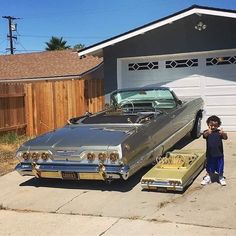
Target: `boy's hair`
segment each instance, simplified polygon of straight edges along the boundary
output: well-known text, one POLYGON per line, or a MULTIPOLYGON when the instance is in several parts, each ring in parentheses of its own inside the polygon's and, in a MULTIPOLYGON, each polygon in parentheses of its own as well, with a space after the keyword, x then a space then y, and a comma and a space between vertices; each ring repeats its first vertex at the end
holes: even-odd
POLYGON ((211 121, 216 122, 220 125, 219 126, 221 125, 221 121, 219 117, 215 115, 213 115, 209 117, 206 122, 207 124, 207 126, 210 122, 211 121))

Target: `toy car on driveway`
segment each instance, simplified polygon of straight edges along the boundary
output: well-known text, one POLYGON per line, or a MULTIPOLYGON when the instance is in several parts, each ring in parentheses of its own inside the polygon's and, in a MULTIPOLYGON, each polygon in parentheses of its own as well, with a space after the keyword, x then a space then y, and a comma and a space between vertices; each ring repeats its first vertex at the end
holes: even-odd
POLYGON ((165 157, 160 160, 157 164, 142 177, 141 182, 141 187, 144 189, 151 189, 163 191, 169 190, 178 191, 183 191, 187 186, 191 184, 198 174, 201 172, 205 165, 205 152, 201 150, 174 150, 173 152, 167 153, 165 157))
POLYGON ((22 175, 33 175, 39 178, 48 178, 71 179, 77 180, 82 179, 87 179, 91 180, 95 179, 104 180, 122 179, 126 180, 144 166, 148 165, 154 161, 188 133, 190 132, 193 137, 200 137, 203 102, 202 98, 191 98, 180 100, 171 89, 161 87, 154 87, 150 88, 142 88, 117 90, 111 94, 110 108, 94 114, 89 113, 83 116, 70 119, 68 124, 62 128, 44 134, 26 142, 18 149, 16 156, 20 162, 15 169, 22 175))

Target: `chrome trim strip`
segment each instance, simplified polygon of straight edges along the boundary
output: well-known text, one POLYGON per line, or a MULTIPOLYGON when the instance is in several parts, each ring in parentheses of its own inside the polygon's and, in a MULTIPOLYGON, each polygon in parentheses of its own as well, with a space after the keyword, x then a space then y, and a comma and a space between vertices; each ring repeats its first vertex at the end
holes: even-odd
MULTIPOLYGON (((185 125, 185 126, 180 129, 175 133, 173 134, 167 139, 163 142, 161 143, 156 147, 143 156, 139 161, 140 162, 134 161, 134 164, 131 164, 130 167, 130 171, 131 173, 137 169, 135 168, 139 169, 139 166, 141 166, 140 169, 142 166, 144 165, 142 165, 144 161, 150 159, 150 155, 151 157, 153 153, 159 149, 163 149, 163 145, 164 147, 166 143, 171 142, 171 141, 176 135, 180 133, 186 128, 193 122, 194 122, 194 119, 192 119, 192 120, 185 125)), ((153 157, 153 160, 150 160, 150 163, 155 160, 156 157, 153 157)))

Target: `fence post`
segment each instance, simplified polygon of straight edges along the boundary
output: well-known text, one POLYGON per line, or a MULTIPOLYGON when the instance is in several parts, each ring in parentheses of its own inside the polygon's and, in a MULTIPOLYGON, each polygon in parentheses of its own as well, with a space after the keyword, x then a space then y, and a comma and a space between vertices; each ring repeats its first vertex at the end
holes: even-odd
POLYGON ((34 131, 34 124, 33 113, 34 115, 33 109, 33 105, 32 88, 32 84, 30 83, 25 83, 24 85, 25 97, 24 101, 25 109, 25 117, 27 126, 26 127, 26 135, 29 136, 33 136, 35 134, 34 131))

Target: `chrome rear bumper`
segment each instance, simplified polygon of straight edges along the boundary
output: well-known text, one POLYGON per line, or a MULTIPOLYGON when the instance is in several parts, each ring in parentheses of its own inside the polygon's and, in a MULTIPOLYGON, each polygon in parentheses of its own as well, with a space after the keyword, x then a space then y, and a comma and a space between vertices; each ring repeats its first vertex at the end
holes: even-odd
POLYGON ((63 174, 64 173, 70 174, 75 172, 78 180, 82 179, 101 180, 123 179, 126 180, 129 176, 129 166, 115 166, 93 165, 56 165, 50 164, 44 165, 33 163, 19 163, 15 169, 20 175, 25 176, 34 176, 37 178, 49 178, 64 179, 63 174))
POLYGON ((185 186, 181 185, 177 185, 161 184, 155 183, 155 181, 151 183, 146 182, 146 183, 141 182, 141 185, 142 189, 151 190, 170 191, 178 191, 182 192, 183 191, 185 186))

